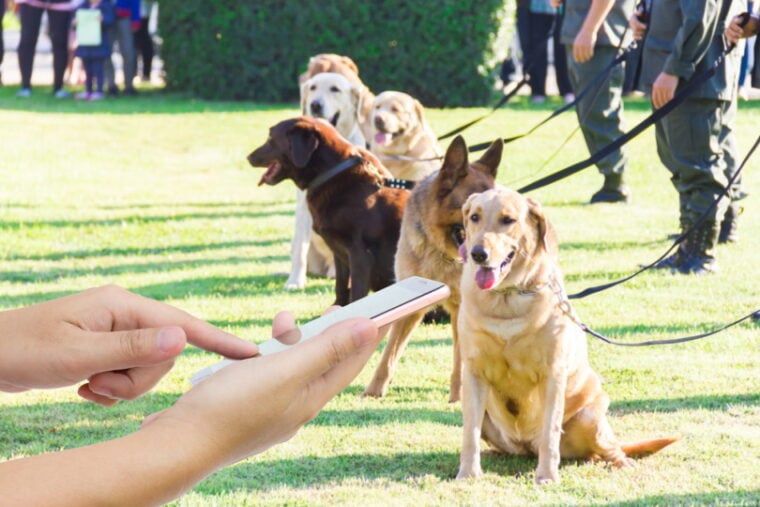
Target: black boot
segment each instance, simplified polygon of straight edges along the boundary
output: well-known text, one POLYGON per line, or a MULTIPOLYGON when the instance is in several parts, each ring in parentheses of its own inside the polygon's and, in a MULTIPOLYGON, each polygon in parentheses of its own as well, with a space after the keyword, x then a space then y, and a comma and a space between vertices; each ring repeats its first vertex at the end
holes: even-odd
POLYGON ((718 243, 733 243, 738 241, 738 217, 744 209, 733 200, 728 207, 721 223, 718 238, 718 243))
POLYGON ((678 272, 684 274, 704 275, 717 271, 717 262, 715 256, 715 247, 718 239, 719 225, 714 221, 704 221, 696 227, 688 237, 682 243, 679 250, 683 250, 684 256, 676 267, 678 272))
POLYGON ((630 195, 630 191, 628 187, 623 184, 623 173, 611 173, 604 175, 604 182, 602 188, 592 195, 590 203, 600 203, 604 202, 609 203, 624 202, 628 202, 630 195))

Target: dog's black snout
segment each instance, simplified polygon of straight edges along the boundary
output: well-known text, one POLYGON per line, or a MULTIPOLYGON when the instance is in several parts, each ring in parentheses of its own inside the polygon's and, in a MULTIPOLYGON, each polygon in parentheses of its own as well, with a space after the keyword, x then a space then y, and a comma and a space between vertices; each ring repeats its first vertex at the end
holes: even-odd
POLYGON ((374 121, 376 129, 384 129, 385 125, 385 123, 381 116, 377 116, 374 121))
POLYGON ((310 106, 310 110, 312 115, 319 115, 322 113, 323 109, 323 105, 320 101, 316 100, 311 102, 310 106))
POLYGON ((471 249, 470 254, 473 260, 477 263, 481 263, 485 262, 488 258, 488 254, 483 246, 475 246, 471 249))

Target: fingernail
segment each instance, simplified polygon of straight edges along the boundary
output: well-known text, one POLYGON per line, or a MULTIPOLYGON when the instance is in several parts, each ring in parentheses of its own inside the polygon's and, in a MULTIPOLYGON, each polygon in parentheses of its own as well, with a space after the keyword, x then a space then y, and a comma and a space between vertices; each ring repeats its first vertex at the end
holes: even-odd
POLYGON ((357 347, 361 348, 373 342, 377 336, 378 330, 376 325, 370 321, 363 321, 353 326, 351 330, 352 336, 357 347))
POLYGON ((112 399, 116 399, 116 398, 113 393, 113 392, 106 388, 93 388, 90 384, 90 391, 98 395, 112 399))
POLYGON ((157 344, 159 351, 165 354, 177 354, 184 346, 185 336, 184 338, 184 333, 181 329, 172 327, 160 329, 157 335, 157 344))

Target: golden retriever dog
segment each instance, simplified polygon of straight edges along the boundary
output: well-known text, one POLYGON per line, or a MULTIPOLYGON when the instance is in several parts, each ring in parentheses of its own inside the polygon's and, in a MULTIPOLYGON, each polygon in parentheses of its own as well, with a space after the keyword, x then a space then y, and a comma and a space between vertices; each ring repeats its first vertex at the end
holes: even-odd
POLYGON ((349 57, 331 53, 322 53, 311 57, 308 63, 307 70, 299 76, 299 83, 301 84, 312 77, 320 73, 337 73, 342 75, 350 81, 358 88, 360 96, 360 101, 358 111, 358 116, 362 132, 365 138, 368 139, 372 132, 370 121, 370 115, 373 101, 375 96, 363 82, 359 76, 359 69, 355 62, 349 57))
POLYGON ((386 167, 396 178, 414 181, 418 181, 439 168, 443 151, 425 119, 423 106, 419 101, 406 93, 395 91, 385 91, 376 96, 373 104, 371 117, 372 135, 368 138, 370 150, 378 156, 386 167))
MULTIPOLYGON (((471 194, 492 188, 501 159, 503 143, 500 139, 494 142, 479 160, 469 164, 467 146, 461 136, 457 136, 448 148, 440 170, 424 179, 415 186, 407 202, 402 221, 394 268, 396 280, 415 275, 432 278, 444 282, 451 289, 451 295, 442 305, 451 317, 454 357, 450 385, 449 402, 459 401, 461 393, 461 363, 458 352, 457 329, 456 325, 460 298, 458 288, 461 277, 462 263, 458 250, 464 239, 461 207, 471 194)), ((411 335, 423 318, 424 311, 402 319, 392 325, 388 342, 372 380, 364 392, 365 396, 381 397, 386 394, 396 365, 411 335)))
POLYGON ((562 275, 557 261, 558 249, 556 237, 538 202, 501 186, 469 197, 463 208, 466 258, 460 286, 459 340, 463 363, 463 409, 464 431, 458 478, 481 476, 480 441, 481 437, 499 452, 538 455, 535 483, 545 484, 559 481, 560 458, 599 458, 621 468, 633 464, 629 456, 652 453, 674 442, 672 437, 627 444, 619 444, 605 416, 610 400, 602 388, 600 378, 589 365, 586 338, 564 292, 562 275))
MULTIPOLYGON (((341 135, 354 145, 365 147, 366 142, 359 125, 360 88, 340 73, 328 72, 321 72, 301 82, 301 109, 303 114, 325 120, 332 124, 341 135)), ((296 290, 306 287, 307 273, 330 278, 335 278, 335 265, 331 250, 322 238, 312 231, 313 220, 308 210, 305 192, 298 189, 297 196, 294 233, 291 243, 291 270, 285 285, 285 290, 296 290)))

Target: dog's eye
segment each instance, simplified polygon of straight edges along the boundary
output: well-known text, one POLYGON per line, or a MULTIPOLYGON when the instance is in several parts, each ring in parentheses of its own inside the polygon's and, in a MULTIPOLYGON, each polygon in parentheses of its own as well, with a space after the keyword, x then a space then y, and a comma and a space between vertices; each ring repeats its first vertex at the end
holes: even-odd
POLYGON ((465 234, 463 225, 459 224, 454 224, 456 225, 451 226, 451 236, 457 246, 459 246, 464 243, 465 239, 465 234))
POLYGON ((399 113, 400 111, 400 109, 396 106, 392 106, 391 109, 391 111, 395 114, 399 113))
POLYGON ((333 85, 330 89, 331 92, 336 93, 340 92, 340 89, 338 87, 334 86, 333 85))
POLYGON ((469 218, 471 222, 476 223, 480 220, 480 218, 479 214, 475 213, 472 213, 469 218))
POLYGON ((500 221, 502 225, 510 225, 514 223, 516 221, 512 218, 507 216, 503 216, 500 221))
POLYGON ((315 91, 316 89, 316 85, 311 85, 310 87, 310 91, 315 91))

